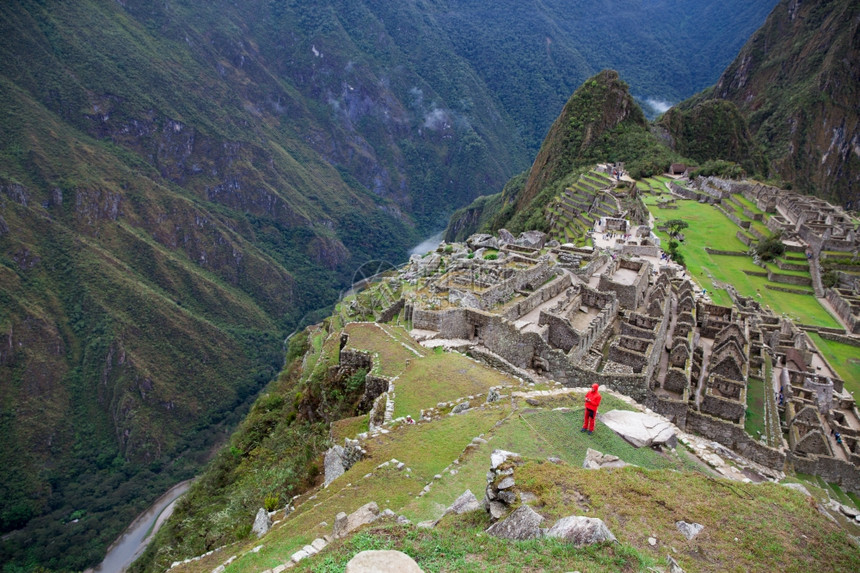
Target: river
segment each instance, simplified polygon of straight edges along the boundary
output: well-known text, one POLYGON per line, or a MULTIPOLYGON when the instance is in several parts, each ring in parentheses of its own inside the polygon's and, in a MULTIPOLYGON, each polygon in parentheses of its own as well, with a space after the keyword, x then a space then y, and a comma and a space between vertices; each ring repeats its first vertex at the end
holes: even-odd
POLYGON ((436 248, 443 239, 445 231, 444 229, 421 242, 409 251, 410 256, 417 254, 422 255, 428 252, 436 249, 436 248))
MULTIPOLYGON (((93 569, 89 569, 84 573, 119 573, 125 570, 143 551, 151 540, 152 536, 170 515, 176 501, 190 486, 191 479, 176 485, 162 496, 147 510, 139 516, 135 520, 121 536, 109 547, 105 558, 99 566, 93 569)), ((409 251, 410 256, 416 254, 422 255, 435 249, 443 239, 445 230, 442 230, 419 243, 409 251)))
POLYGON ((174 486, 163 495, 147 510, 137 517, 121 536, 108 548, 106 556, 102 563, 95 568, 89 569, 84 573, 119 573, 124 571, 134 560, 138 558, 151 540, 153 535, 172 512, 176 501, 190 486, 193 480, 187 480, 174 486))

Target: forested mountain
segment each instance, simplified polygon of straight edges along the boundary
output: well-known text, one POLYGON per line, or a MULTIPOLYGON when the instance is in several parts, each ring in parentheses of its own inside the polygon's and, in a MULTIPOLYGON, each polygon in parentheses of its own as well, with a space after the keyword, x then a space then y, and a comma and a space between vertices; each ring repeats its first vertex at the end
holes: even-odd
POLYGON ((708 2, 608 0, 593 3, 434 1, 286 1, 14 0, 0 4, 0 364, 0 530, 0 562, 76 570, 95 562, 131 517, 170 483, 193 474, 234 421, 238 407, 252 398, 282 365, 282 340, 308 313, 331 304, 362 262, 374 258, 402 261, 411 242, 442 225, 451 211, 480 194, 498 190, 511 175, 523 169, 573 88, 605 65, 620 69, 638 97, 674 100, 692 94, 714 79, 772 4, 735 1, 718 10, 708 2))
MULTIPOLYGON (((788 183, 796 190, 813 194, 857 208, 860 183, 860 115, 858 105, 860 78, 860 3, 850 0, 823 0, 812 2, 784 0, 777 5, 764 24, 750 39, 713 87, 677 106, 686 113, 696 107, 712 105, 709 100, 723 100, 735 104, 748 123, 755 140, 765 150, 772 176, 788 183)), ((687 132, 697 133, 699 123, 694 121, 687 126, 687 132)))

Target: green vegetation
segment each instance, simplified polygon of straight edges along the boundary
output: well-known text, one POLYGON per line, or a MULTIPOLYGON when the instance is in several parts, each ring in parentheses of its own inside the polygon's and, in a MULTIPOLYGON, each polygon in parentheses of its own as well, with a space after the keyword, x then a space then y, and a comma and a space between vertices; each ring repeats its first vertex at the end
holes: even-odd
POLYGON ((855 395, 860 397, 860 352, 856 346, 825 339, 815 332, 810 332, 809 334, 817 348, 845 382, 845 388, 855 395))
MULTIPOLYGON (((856 190, 850 178, 834 175, 855 170, 858 164, 857 156, 828 153, 835 123, 853 125, 857 119, 857 84, 844 62, 856 53, 855 30, 850 24, 860 15, 860 7, 854 0, 837 0, 825 3, 807 3, 796 6, 782 3, 771 13, 762 27, 751 36, 733 62, 724 72, 718 85, 677 106, 679 116, 690 118, 701 108, 737 107, 749 127, 752 139, 761 149, 770 167, 770 175, 788 182, 784 187, 829 198, 840 204, 856 203, 856 190), (806 46, 821 46, 820 50, 808 51, 806 46)), ((741 164, 751 173, 746 161, 758 158, 751 145, 747 158, 740 154, 726 156, 710 144, 720 142, 720 133, 708 129, 707 121, 695 121, 685 128, 692 132, 692 139, 710 152, 706 158, 730 159, 741 164)), ((717 119, 717 114, 701 117, 702 120, 717 119)), ((734 115, 724 114, 726 120, 734 115)))
POLYGON ((756 244, 755 251, 763 261, 771 261, 783 255, 785 251, 785 246, 781 240, 781 234, 774 234, 756 244))
MULTIPOLYGON (((768 289, 767 285, 775 286, 767 278, 750 275, 743 271, 764 272, 762 268, 755 266, 749 256, 712 255, 706 252, 705 247, 728 251, 747 252, 748 247, 735 236, 739 228, 713 206, 689 200, 677 200, 677 209, 666 211, 658 208, 658 197, 647 194, 644 199, 655 218, 656 234, 667 244, 670 239, 667 233, 659 230, 667 216, 687 221, 690 225, 685 231, 685 241, 678 246, 678 252, 683 255, 686 266, 695 280, 706 289, 715 303, 727 306, 731 304, 731 299, 721 285, 732 285, 740 295, 751 297, 780 314, 784 313, 802 323, 830 327, 838 327, 837 321, 820 305, 813 295, 804 295, 768 289)), ((777 285, 798 289, 794 285, 777 285)), ((780 273, 791 274, 791 272, 779 270, 780 273)))
POLYGON ((693 176, 716 176, 738 179, 746 173, 750 175, 766 172, 766 162, 761 151, 753 140, 746 121, 734 103, 720 100, 706 100, 688 109, 673 107, 660 118, 658 125, 666 129, 672 137, 674 148, 677 152, 697 162, 701 166, 693 172, 693 176))

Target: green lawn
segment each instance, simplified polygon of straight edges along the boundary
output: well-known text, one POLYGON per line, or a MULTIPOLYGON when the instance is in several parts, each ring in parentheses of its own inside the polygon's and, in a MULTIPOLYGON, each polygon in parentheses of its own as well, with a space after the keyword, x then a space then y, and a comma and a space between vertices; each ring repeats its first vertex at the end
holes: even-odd
POLYGON ((747 410, 745 420, 745 431, 755 439, 766 433, 764 414, 765 407, 764 398, 765 386, 762 380, 749 377, 747 385, 747 410))
POLYGON ((838 375, 844 380, 846 389, 860 397, 860 348, 851 345, 823 339, 817 333, 809 333, 816 346, 831 366, 836 370, 838 375))
MULTIPOLYGON (((715 249, 746 252, 747 248, 736 236, 738 227, 713 206, 689 200, 677 200, 678 209, 662 210, 656 207, 656 197, 644 197, 645 202, 656 219, 655 226, 663 221, 676 218, 686 220, 690 226, 684 230, 685 240, 679 249, 693 278, 704 288, 708 290, 714 303, 722 305, 730 305, 731 301, 726 291, 714 289, 714 280, 733 285, 741 295, 753 297, 779 314, 786 314, 801 323, 838 328, 839 324, 818 302, 813 296, 788 293, 767 289, 765 285, 772 284, 766 278, 746 275, 743 270, 763 272, 761 268, 754 265, 749 257, 710 255, 703 248, 708 247, 715 249)), ((666 246, 668 234, 654 230, 666 246)), ((778 270, 784 274, 804 274, 796 272, 778 270)), ((776 285, 794 288, 804 288, 790 285, 776 285)))

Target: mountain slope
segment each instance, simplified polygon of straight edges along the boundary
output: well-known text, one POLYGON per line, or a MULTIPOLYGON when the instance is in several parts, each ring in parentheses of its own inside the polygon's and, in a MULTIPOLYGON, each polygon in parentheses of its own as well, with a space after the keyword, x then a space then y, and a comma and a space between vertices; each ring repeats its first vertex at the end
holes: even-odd
POLYGON ((713 88, 690 103, 709 98, 723 99, 734 103, 748 120, 757 141, 765 146, 773 175, 793 184, 795 189, 845 203, 857 201, 856 189, 860 182, 860 116, 857 105, 860 82, 860 6, 850 0, 832 0, 817 2, 785 0, 777 5, 764 24, 750 39, 713 88))
MULTIPOLYGON (((653 58, 673 65, 690 44, 691 21, 663 22, 662 12, 679 2, 607 2, 574 16, 578 29, 563 21, 566 3, 542 3, 534 27, 523 26, 523 7, 513 2, 497 5, 485 25, 486 6, 472 2, 298 1, 201 2, 24 0, 0 4, 0 337, 7 342, 0 351, 0 462, 0 533, 0 561, 80 569, 93 562, 133 515, 170 484, 192 474, 250 399, 281 365, 281 339, 335 300, 359 265, 371 258, 400 262, 419 235, 438 229, 451 211, 527 167, 527 149, 535 147, 574 83, 587 76, 604 37, 635 43, 630 17, 604 18, 605 13, 646 10, 650 25, 689 30, 647 40, 661 56, 629 60, 643 95, 693 93, 687 73, 653 73, 653 58), (522 36, 512 37, 506 30, 514 23, 522 36)), ((725 25, 725 16, 696 1, 688 13, 715 24, 723 40, 706 40, 715 49, 743 40, 742 29, 725 25)))

